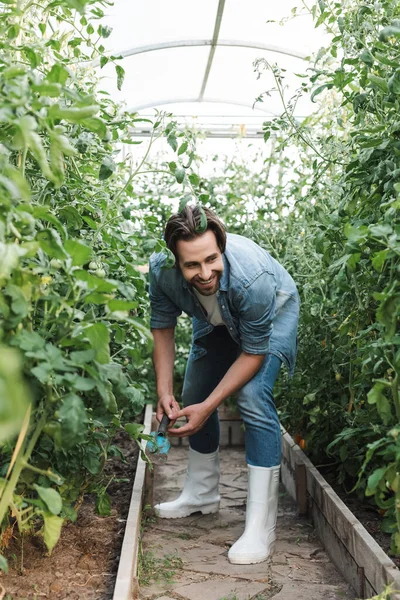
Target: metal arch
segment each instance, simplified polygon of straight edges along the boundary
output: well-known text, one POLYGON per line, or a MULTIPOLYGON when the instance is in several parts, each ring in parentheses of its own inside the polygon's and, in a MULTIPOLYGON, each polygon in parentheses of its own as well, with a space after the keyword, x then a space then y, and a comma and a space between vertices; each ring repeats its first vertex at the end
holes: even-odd
MULTIPOLYGON (((212 46, 214 43, 212 39, 197 39, 195 40, 179 40, 154 44, 131 48, 120 52, 114 52, 113 55, 116 56, 127 57, 150 52, 182 47, 191 47, 212 46)), ((298 59, 304 60, 309 56, 303 53, 294 51, 290 49, 278 46, 243 40, 219 39, 216 45, 219 46, 251 48, 278 53, 294 57, 298 59)), ((99 63, 99 59, 93 62, 96 67, 99 63)))
POLYGON ((225 4, 225 0, 219 0, 216 19, 214 29, 212 41, 208 59, 203 79, 202 85, 199 96, 200 101, 203 99, 206 87, 208 82, 209 76, 214 58, 216 48, 218 44, 219 35, 224 9, 225 4))
MULTIPOLYGON (((198 97, 194 97, 184 98, 179 98, 161 99, 140 105, 136 106, 129 107, 128 111, 137 112, 149 108, 155 108, 156 106, 163 105, 173 104, 194 103, 198 102, 205 103, 209 103, 228 104, 240 106, 248 108, 253 108, 252 104, 231 100, 228 101, 224 99, 216 98, 204 98, 200 101, 198 97)), ((280 116, 278 114, 267 110, 266 109, 257 107, 256 109, 272 117, 280 116)))

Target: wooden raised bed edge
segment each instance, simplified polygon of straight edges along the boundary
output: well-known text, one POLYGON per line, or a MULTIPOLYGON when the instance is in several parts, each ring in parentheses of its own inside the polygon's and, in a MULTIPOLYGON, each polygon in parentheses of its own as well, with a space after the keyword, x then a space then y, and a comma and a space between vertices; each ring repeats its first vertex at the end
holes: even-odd
MULTIPOLYGON (((121 550, 118 570, 114 589, 113 600, 130 600, 137 597, 138 587, 137 570, 141 520, 147 464, 139 454, 137 467, 132 492, 129 510, 127 518, 123 542, 121 550)), ((150 433, 152 418, 152 404, 146 405, 144 420, 144 433, 150 433)))
POLYGON ((400 600, 400 572, 393 562, 338 496, 287 432, 282 427, 282 455, 281 472, 283 484, 290 495, 297 503, 300 514, 309 514, 315 526, 317 533, 332 561, 347 581, 361 598, 368 598, 382 592, 387 584, 393 584, 392 600, 400 600))

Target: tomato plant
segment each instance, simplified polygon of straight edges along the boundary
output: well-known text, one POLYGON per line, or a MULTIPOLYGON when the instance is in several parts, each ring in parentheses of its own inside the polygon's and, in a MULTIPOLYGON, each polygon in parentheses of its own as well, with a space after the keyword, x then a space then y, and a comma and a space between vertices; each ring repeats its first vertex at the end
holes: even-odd
MULTIPOLYGON (((140 161, 120 157, 121 144, 131 144, 130 132, 139 118, 113 102, 98 86, 96 77, 86 65, 99 56, 101 65, 114 61, 118 88, 123 84, 124 69, 115 57, 105 56, 101 40, 110 34, 102 20, 107 2, 61 0, 57 2, 2 2, 0 26, 0 258, 0 416, 0 521, 2 534, 8 530, 10 509, 21 531, 41 532, 49 552, 54 548, 66 519, 74 520, 81 495, 91 489, 98 493, 97 509, 105 515, 110 509, 105 486, 101 485, 103 468, 107 457, 118 452, 111 439, 122 425, 139 442, 142 436, 142 425, 128 422, 142 411, 146 396, 152 395, 152 382, 147 375, 150 358, 150 335, 147 325, 146 278, 137 268, 150 248, 163 248, 140 213, 126 209, 137 198, 134 184, 139 175, 147 170, 146 161, 151 145, 164 135, 178 157, 167 173, 170 178, 184 184, 193 146, 190 135, 178 130, 174 121, 164 114, 154 119, 152 136, 140 161)), ((1 550, 9 536, 1 535, 1 550)))

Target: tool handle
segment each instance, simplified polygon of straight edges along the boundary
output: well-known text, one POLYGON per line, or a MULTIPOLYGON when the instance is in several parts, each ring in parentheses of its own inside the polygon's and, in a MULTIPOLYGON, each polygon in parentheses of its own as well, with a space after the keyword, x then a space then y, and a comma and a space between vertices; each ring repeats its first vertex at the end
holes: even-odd
POLYGON ((166 435, 167 430, 170 423, 170 420, 166 414, 164 414, 160 423, 158 430, 158 434, 166 435))

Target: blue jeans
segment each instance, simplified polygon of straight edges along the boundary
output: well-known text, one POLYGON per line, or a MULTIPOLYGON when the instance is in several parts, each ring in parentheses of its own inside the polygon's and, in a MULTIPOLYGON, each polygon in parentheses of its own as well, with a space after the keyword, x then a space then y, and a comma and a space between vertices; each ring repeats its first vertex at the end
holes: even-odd
MULTIPOLYGON (((261 368, 256 374, 238 393, 238 407, 245 426, 246 461, 251 466, 271 467, 281 464, 281 439, 280 426, 273 395, 273 389, 282 361, 275 355, 267 354, 261 368)), ((240 347, 233 341, 225 326, 217 327, 209 334, 196 343, 207 349, 207 354, 197 358, 193 350, 188 358, 182 395, 183 405, 187 406, 203 402, 213 391, 240 353, 240 347)), ((190 447, 200 453, 212 453, 219 447, 219 426, 218 411, 214 411, 201 430, 189 438, 190 447)))

